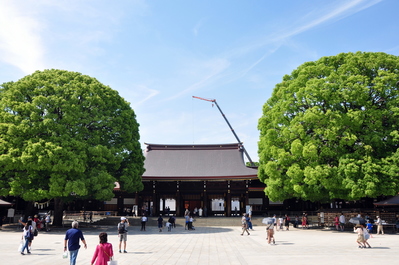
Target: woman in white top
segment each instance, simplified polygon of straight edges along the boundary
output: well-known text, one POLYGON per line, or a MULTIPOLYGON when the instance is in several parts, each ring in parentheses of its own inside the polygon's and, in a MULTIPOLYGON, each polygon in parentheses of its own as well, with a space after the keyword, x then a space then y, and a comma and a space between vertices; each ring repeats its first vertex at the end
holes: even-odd
POLYGON ((359 246, 357 247, 361 248, 365 247, 364 241, 363 226, 359 224, 354 227, 354 232, 358 234, 357 241, 355 242, 357 242, 359 246))
POLYGON ((29 247, 28 248, 29 243, 33 240, 33 231, 32 222, 33 221, 29 220, 28 221, 23 229, 23 232, 22 239, 25 240, 25 244, 21 251, 21 254, 25 256, 24 251, 26 249, 28 254, 30 254, 29 247))

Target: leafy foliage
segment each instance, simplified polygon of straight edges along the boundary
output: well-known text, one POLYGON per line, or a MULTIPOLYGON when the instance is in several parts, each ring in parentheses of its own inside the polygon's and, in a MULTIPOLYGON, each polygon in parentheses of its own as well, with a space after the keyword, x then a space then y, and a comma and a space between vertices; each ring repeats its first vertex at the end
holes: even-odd
POLYGON ((295 197, 313 201, 326 201, 332 199, 358 199, 362 197, 375 197, 381 195, 394 195, 398 193, 399 174, 399 125, 398 121, 399 111, 399 57, 382 53, 358 53, 344 53, 329 57, 323 57, 317 61, 304 63, 289 75, 284 76, 283 81, 276 86, 271 97, 263 107, 263 114, 259 121, 258 127, 260 131, 259 152, 260 163, 258 177, 267 185, 265 192, 273 202, 295 197))
POLYGON ((61 198, 65 201, 75 198, 92 198, 100 200, 107 200, 113 197, 114 182, 118 181, 123 189, 129 192, 139 191, 144 188, 140 178, 144 171, 144 159, 139 142, 138 124, 134 112, 126 101, 114 90, 102 84, 95 79, 79 73, 53 69, 53 70, 38 71, 15 82, 4 83, 0 88, 0 194, 18 196, 28 201, 55 198, 61 198))

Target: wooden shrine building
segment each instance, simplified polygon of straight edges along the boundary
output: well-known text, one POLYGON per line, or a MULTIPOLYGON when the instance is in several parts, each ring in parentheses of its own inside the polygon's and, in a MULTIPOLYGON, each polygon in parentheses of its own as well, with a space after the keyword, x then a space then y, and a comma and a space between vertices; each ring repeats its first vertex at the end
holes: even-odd
POLYGON ((140 210, 145 208, 153 215, 169 212, 182 217, 186 208, 192 212, 195 208, 203 210, 204 215, 216 215, 231 216, 247 211, 247 207, 251 205, 253 213, 262 211, 268 200, 263 191, 265 185, 258 180, 257 169, 245 166, 242 145, 237 144, 212 144, 188 145, 146 144, 145 157, 145 172, 142 178, 145 190, 137 193, 134 201, 140 210))

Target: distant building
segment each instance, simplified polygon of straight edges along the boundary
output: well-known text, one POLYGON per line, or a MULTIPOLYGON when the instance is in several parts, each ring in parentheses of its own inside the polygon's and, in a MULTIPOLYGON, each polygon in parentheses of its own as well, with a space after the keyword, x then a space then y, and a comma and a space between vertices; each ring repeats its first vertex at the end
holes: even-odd
POLYGON ((265 185, 258 180, 257 169, 245 166, 241 144, 234 144, 173 145, 161 144, 146 144, 145 157, 145 172, 143 176, 144 190, 135 194, 134 198, 128 198, 127 194, 117 194, 118 212, 123 208, 137 206, 141 215, 144 210, 149 214, 169 213, 183 216, 186 208, 192 213, 196 209, 203 209, 203 215, 219 215, 230 216, 247 211, 247 207, 251 206, 253 213, 261 212, 265 210, 268 200, 263 191, 265 185))

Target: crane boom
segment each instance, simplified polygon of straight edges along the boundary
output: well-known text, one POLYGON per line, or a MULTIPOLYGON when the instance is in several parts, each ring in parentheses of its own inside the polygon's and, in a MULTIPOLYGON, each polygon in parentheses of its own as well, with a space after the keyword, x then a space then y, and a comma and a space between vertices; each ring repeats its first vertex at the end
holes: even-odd
POLYGON ((244 146, 240 140, 229 122, 219 106, 216 101, 216 99, 207 99, 195 96, 191 96, 194 98, 215 103, 215 104, 219 110, 225 120, 238 142, 241 146, 244 153, 248 159, 251 165, 251 166, 255 166, 255 165, 251 159, 244 146))

